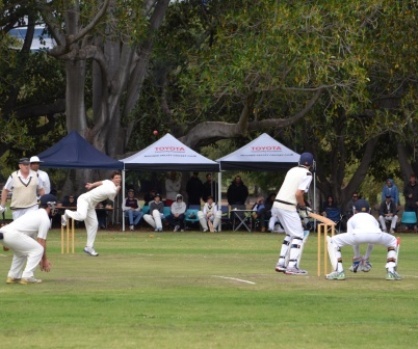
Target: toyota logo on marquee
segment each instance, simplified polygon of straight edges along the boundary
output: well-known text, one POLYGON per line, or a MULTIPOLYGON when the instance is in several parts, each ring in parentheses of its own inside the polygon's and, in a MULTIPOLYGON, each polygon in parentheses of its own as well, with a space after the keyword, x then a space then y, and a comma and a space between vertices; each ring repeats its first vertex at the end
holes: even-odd
POLYGON ((175 153, 185 153, 185 148, 180 146, 157 146, 159 147, 155 147, 155 152, 158 153, 168 152, 175 153))
POLYGON ((251 149, 252 152, 277 152, 282 151, 281 147, 277 145, 273 145, 269 146, 252 146, 251 149))

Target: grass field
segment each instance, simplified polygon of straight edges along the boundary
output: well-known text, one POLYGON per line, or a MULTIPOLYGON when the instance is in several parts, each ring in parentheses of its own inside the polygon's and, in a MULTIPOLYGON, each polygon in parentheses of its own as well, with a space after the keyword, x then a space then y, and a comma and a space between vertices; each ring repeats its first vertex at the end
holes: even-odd
MULTIPOLYGON (((309 271, 310 276, 286 276, 273 271, 283 235, 255 233, 220 233, 212 234, 197 232, 176 233, 114 232, 99 232, 95 246, 100 255, 97 259, 82 253, 86 236, 84 230, 76 230, 76 255, 60 255, 59 231, 53 229, 49 236, 48 245, 49 257, 53 263, 53 272, 46 274, 37 271, 36 276, 44 279, 42 284, 25 286, 0 284, 0 342, 2 348, 180 348, 301 348, 357 348, 418 348, 418 235, 408 234, 402 235, 399 270, 404 279, 398 282, 385 281, 385 268, 386 250, 376 245, 372 258, 373 268, 371 272, 353 274, 347 271, 347 281, 328 281, 316 275, 316 234, 311 234, 304 252, 301 266, 309 271)), ((0 257, 0 272, 4 281, 11 261, 11 254, 1 252, 0 257)), ((343 252, 346 270, 351 265, 351 248, 344 248, 343 252)))

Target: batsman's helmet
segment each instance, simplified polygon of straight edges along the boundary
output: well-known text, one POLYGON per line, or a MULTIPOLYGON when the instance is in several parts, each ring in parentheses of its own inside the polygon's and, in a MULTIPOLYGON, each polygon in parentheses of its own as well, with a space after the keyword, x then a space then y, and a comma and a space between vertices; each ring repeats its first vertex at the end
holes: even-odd
POLYGON ((364 199, 358 199, 354 204, 355 209, 357 213, 364 212, 369 213, 370 209, 369 203, 364 199))
POLYGON ((46 194, 40 197, 40 207, 41 207, 45 208, 49 206, 51 208, 50 213, 51 216, 54 216, 57 212, 56 206, 57 202, 57 197, 51 194, 46 194))
POLYGON ((312 154, 308 152, 305 152, 300 155, 299 164, 300 165, 308 167, 312 167, 314 163, 314 158, 312 154))
POLYGON ((54 195, 50 194, 44 194, 40 199, 40 204, 43 206, 51 205, 53 204, 55 205, 57 201, 57 199, 54 195))

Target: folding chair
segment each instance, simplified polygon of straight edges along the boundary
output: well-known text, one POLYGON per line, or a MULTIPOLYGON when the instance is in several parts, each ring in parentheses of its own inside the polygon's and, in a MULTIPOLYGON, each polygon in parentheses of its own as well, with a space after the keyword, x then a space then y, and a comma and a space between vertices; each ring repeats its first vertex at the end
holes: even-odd
POLYGON ((188 208, 185 213, 185 219, 184 221, 185 225, 185 229, 191 228, 189 227, 192 226, 199 226, 198 209, 188 208))
POLYGON ((338 233, 341 233, 342 220, 343 216, 341 213, 340 209, 336 207, 328 207, 325 209, 326 217, 330 219, 336 223, 336 228, 338 229, 338 233))

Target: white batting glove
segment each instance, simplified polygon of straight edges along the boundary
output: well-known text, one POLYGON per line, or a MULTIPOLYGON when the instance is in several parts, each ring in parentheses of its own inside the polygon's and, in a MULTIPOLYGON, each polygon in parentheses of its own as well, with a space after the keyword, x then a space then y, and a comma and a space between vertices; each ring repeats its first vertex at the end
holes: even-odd
POLYGON ((7 208, 0 205, 0 214, 6 212, 7 210, 7 208))
POLYGON ((312 210, 310 207, 306 206, 303 207, 299 206, 298 205, 297 209, 299 216, 303 219, 308 218, 310 212, 311 214, 312 210))

